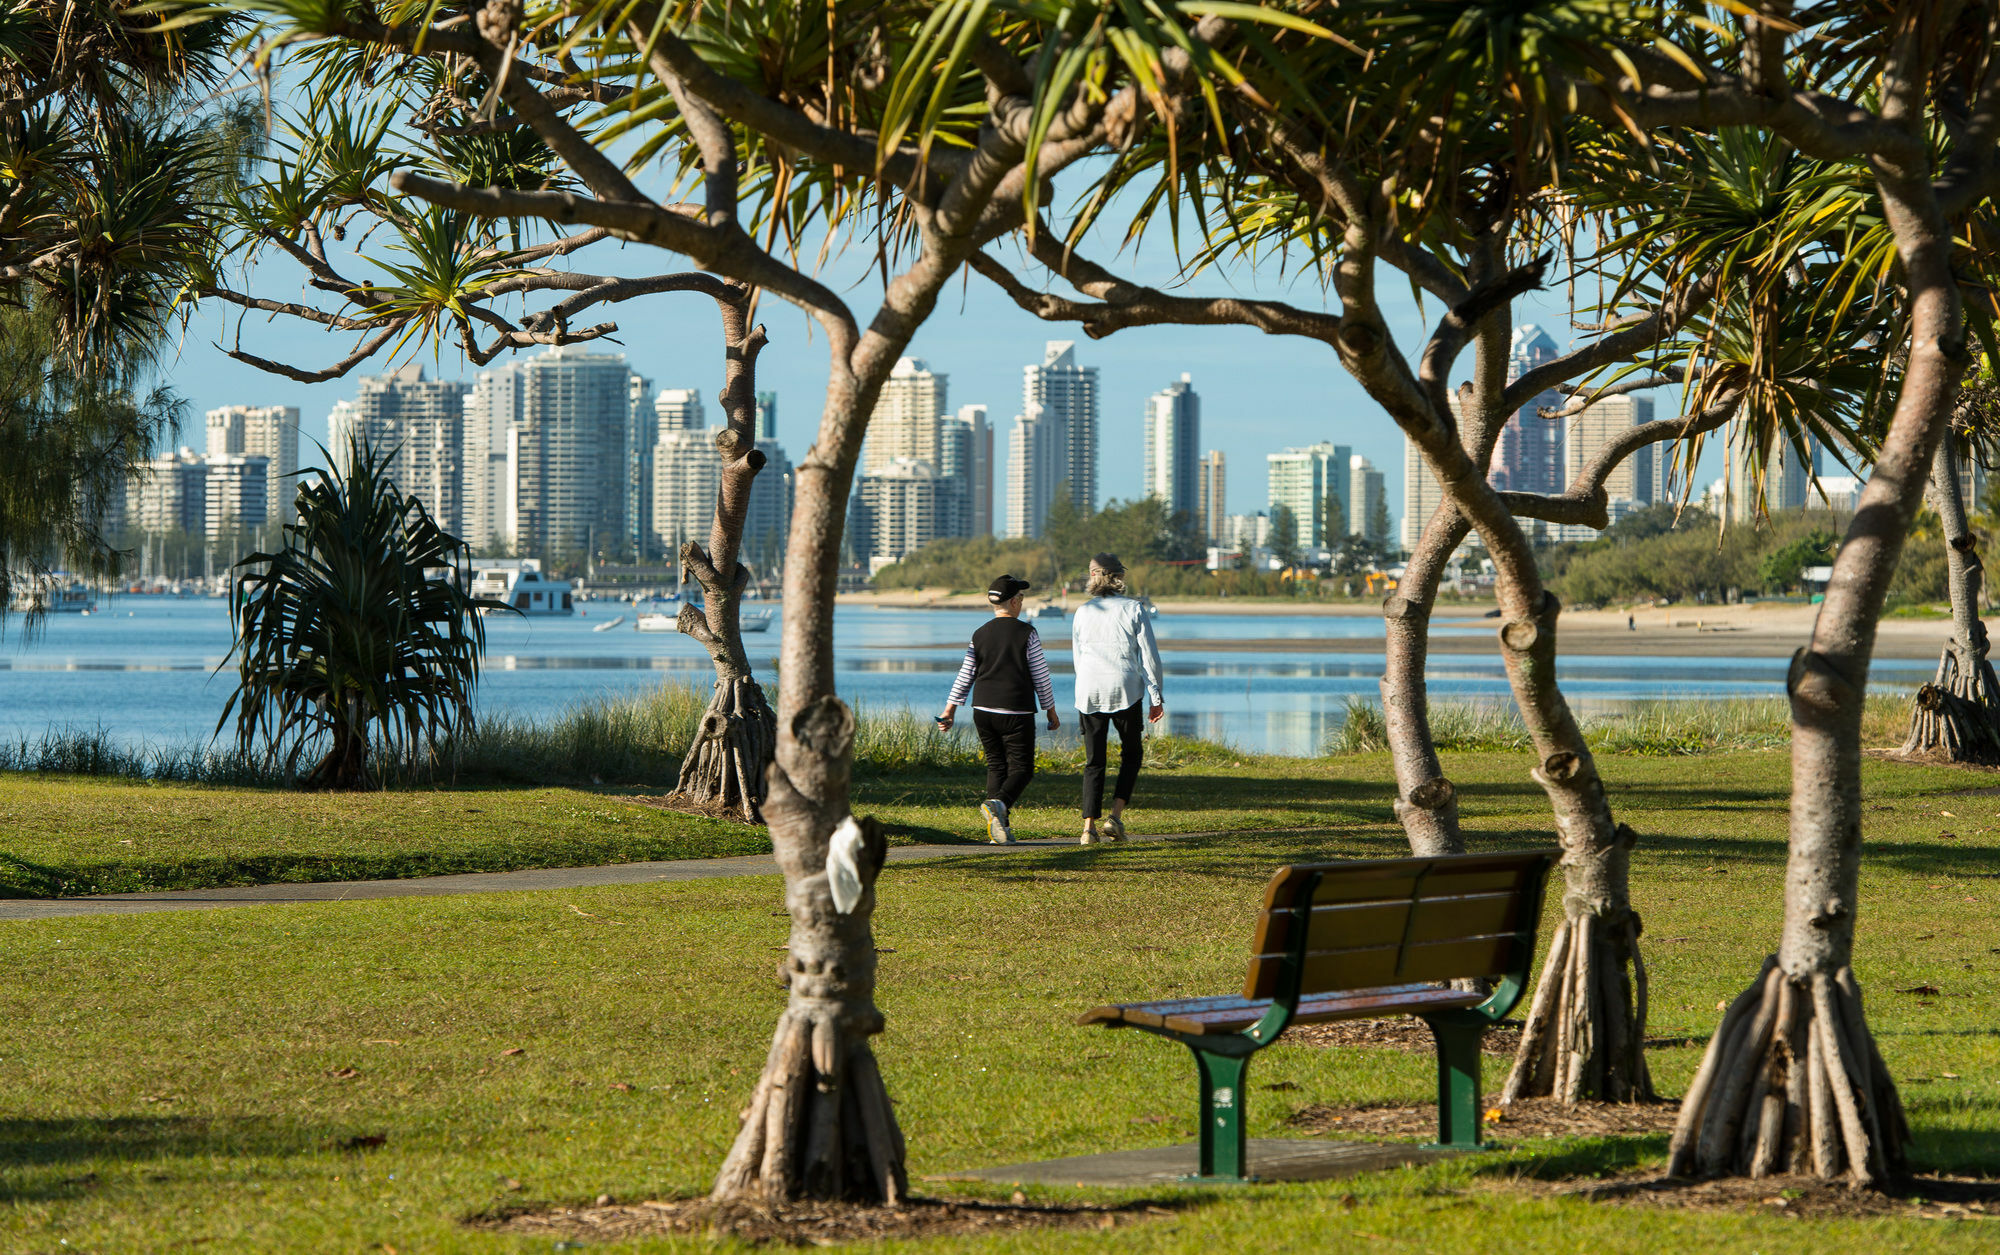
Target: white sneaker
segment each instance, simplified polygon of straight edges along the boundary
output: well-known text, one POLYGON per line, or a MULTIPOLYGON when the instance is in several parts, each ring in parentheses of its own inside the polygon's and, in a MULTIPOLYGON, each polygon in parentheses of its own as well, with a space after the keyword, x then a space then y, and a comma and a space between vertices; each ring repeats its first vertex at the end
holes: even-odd
POLYGON ((1097 832, 1087 829, 1082 832, 1079 841, 1079 845, 1090 845, 1099 843, 1100 838, 1097 832))
POLYGON ((998 799, 990 799, 981 804, 981 812, 987 820, 988 839, 991 844, 1008 844, 1014 841, 1008 823, 1008 809, 1005 803, 998 799))
POLYGON ((1116 816, 1110 816, 1100 821, 1100 832, 1104 839, 1114 842, 1125 840, 1125 830, 1121 819, 1116 816))

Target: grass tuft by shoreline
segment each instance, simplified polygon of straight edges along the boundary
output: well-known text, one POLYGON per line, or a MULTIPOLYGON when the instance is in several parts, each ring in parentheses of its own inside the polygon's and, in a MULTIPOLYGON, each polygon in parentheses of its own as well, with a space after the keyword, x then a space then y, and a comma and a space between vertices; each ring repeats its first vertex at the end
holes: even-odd
MULTIPOLYGON (((1714 700, 1658 700, 1635 703, 1625 712, 1582 717, 1579 724, 1594 753, 1609 755, 1678 756, 1741 750, 1774 749, 1791 743, 1789 704, 1782 697, 1714 700)), ((1430 704, 1429 715, 1434 740, 1440 752, 1525 751, 1532 748, 1531 737, 1512 704, 1452 702, 1430 704)), ((1388 748, 1383 708, 1374 701, 1349 699, 1343 723, 1328 739, 1325 751, 1329 756, 1368 753, 1388 748)), ((1910 697, 1902 694, 1869 695, 1863 717, 1863 741, 1871 746, 1902 742, 1909 723, 1910 697)))

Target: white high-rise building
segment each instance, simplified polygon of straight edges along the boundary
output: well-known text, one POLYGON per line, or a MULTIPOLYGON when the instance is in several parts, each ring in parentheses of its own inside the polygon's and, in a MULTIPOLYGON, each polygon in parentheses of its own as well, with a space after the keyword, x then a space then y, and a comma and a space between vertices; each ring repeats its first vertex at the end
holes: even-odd
POLYGON ((660 389, 654 401, 654 412, 657 419, 657 431, 662 434, 675 431, 703 431, 707 425, 705 413, 699 390, 693 389, 660 389))
POLYGON ((1349 461, 1348 491, 1345 495, 1348 534, 1386 544, 1391 529, 1386 525, 1385 479, 1382 472, 1374 467, 1368 459, 1360 455, 1351 455, 1349 461))
POLYGON ((760 391, 755 394, 755 414, 754 434, 759 446, 776 440, 777 398, 775 391, 760 391))
POLYGON ((1267 455, 1267 477, 1270 507, 1273 514, 1282 506, 1292 514, 1300 547, 1315 548, 1329 544, 1327 521, 1329 495, 1340 498, 1337 519, 1347 518, 1350 512, 1348 484, 1352 454, 1348 446, 1322 442, 1300 448, 1293 448, 1267 455))
POLYGON ((1039 538, 1060 481, 1059 469, 1066 444, 1066 428, 1051 421, 1039 406, 1031 406, 1023 413, 1016 416, 1009 440, 1007 537, 1014 538, 1039 538))
POLYGON ((266 460, 268 479, 266 494, 267 518, 247 521, 252 527, 267 522, 289 522, 295 492, 299 458, 299 409, 289 406, 228 406, 206 412, 207 454, 210 458, 221 457, 263 456, 266 460))
MULTIPOLYGON (((1507 420, 1500 434, 1488 478, 1501 490, 1546 493, 1562 491, 1565 460, 1563 420, 1540 418, 1540 410, 1560 408, 1564 399, 1551 389, 1542 391, 1507 420)), ((1557 359, 1560 350, 1544 329, 1534 324, 1523 324, 1513 330, 1507 381, 1513 382, 1527 372, 1557 359)))
POLYGON ((948 377, 931 371, 923 360, 905 357, 899 360, 884 383, 870 418, 860 471, 864 476, 887 468, 900 459, 912 459, 928 463, 934 470, 940 466, 940 419, 946 408, 948 377))
POLYGON ((1266 512, 1225 516, 1221 533, 1217 539, 1217 545, 1231 552, 1249 553, 1268 545, 1271 532, 1271 519, 1266 512))
POLYGON ((973 431, 970 425, 950 414, 939 420, 939 460, 936 468, 939 481, 938 514, 937 528, 940 536, 959 537, 971 535, 973 431))
MULTIPOLYGON (((1039 438, 1051 442, 1048 455, 1037 467, 1037 476, 1054 475, 1052 482, 1034 485, 1025 496, 1042 502, 1041 513, 1027 524, 1032 530, 1014 534, 1039 535, 1047 507, 1063 484, 1079 512, 1086 515, 1094 511, 1097 492, 1099 389, 1097 368, 1077 365, 1073 341, 1049 341, 1041 364, 1024 367, 1023 415, 1037 415, 1044 429, 1039 438)), ((1022 526, 1010 519, 1010 528, 1022 526)))
POLYGON ((204 519, 206 537, 212 544, 232 528, 253 531, 268 524, 269 458, 258 456, 210 456, 204 460, 205 482, 204 519))
MULTIPOLYGON (((1405 434, 1404 439, 1404 507, 1400 535, 1401 546, 1407 553, 1415 551, 1423 531, 1443 499, 1442 489, 1419 447, 1405 434)), ((1468 416, 1462 408, 1461 393, 1453 389, 1447 398, 1460 432, 1465 432, 1468 416)), ((1500 482, 1498 475, 1489 475, 1489 480, 1498 486, 1500 482)), ((1495 458, 1499 451, 1496 443, 1495 458)))
MULTIPOLYGON (((916 458, 898 458, 888 465, 860 477, 858 497, 868 529, 866 558, 871 574, 917 550, 939 537, 941 481, 934 467, 916 458)), ((857 536, 856 550, 863 547, 857 536)))
POLYGON ((956 417, 944 419, 943 430, 949 438, 941 440, 941 473, 960 495, 960 530, 954 534, 973 536, 991 536, 993 531, 993 495, 994 485, 993 436, 986 405, 970 404, 959 407, 956 417))
POLYGON ((1404 509, 1400 538, 1403 550, 1414 552, 1423 531, 1443 499, 1441 487, 1416 443, 1405 434, 1404 441, 1404 509))
MULTIPOLYGON (((1631 428, 1654 421, 1654 402, 1649 399, 1626 396, 1604 398, 1568 419, 1564 442, 1565 460, 1565 488, 1575 483, 1586 467, 1608 443, 1631 428)), ((1627 501, 1644 506, 1656 500, 1655 445, 1646 445, 1622 461, 1604 480, 1606 499, 1627 501)))
POLYGON ((425 379, 422 363, 413 362, 388 375, 360 378, 356 398, 337 402, 329 415, 329 450, 336 470, 345 473, 353 439, 363 439, 377 454, 389 454, 388 475, 402 492, 417 497, 438 525, 454 535, 465 535, 462 503, 465 478, 463 463, 467 385, 458 381, 425 379))
POLYGON ((1145 426, 1144 495, 1159 498, 1172 513, 1195 518, 1199 510, 1199 476, 1200 400, 1191 386, 1191 375, 1183 373, 1180 380, 1150 397, 1146 403, 1145 426))
POLYGON ((174 453, 163 454, 147 460, 136 471, 128 493, 126 511, 128 524, 149 533, 181 532, 206 536, 207 524, 207 470, 204 460, 185 447, 174 453))
MULTIPOLYGON (((623 547, 645 535, 645 519, 633 517, 647 505, 632 449, 657 428, 657 417, 644 414, 651 384, 631 370, 623 355, 591 352, 580 346, 563 346, 482 374, 474 383, 468 413, 467 455, 472 475, 484 476, 480 507, 471 517, 488 530, 483 543, 512 546, 517 555, 543 557, 623 547)), ((477 544, 479 531, 468 529, 477 544)))
POLYGON ((1205 543, 1212 546, 1223 544, 1224 522, 1226 515, 1226 462, 1224 454, 1218 450, 1211 450, 1200 460, 1197 502, 1197 524, 1205 543))
POLYGON ((675 429, 663 432, 650 452, 650 550, 673 562, 681 544, 691 540, 708 546, 720 483, 722 462, 714 447, 711 431, 675 429))
POLYGON ((508 475, 510 432, 521 419, 523 377, 517 363, 477 374, 466 396, 463 423, 462 489, 463 537, 477 548, 510 545, 509 519, 513 518, 515 485, 508 475))

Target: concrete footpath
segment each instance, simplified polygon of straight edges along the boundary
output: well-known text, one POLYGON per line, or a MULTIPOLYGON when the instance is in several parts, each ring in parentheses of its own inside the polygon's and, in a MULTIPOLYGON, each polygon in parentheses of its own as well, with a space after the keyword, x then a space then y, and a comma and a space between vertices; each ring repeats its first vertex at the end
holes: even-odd
MULTIPOLYGON (((311 903, 515 891, 543 890, 779 874, 774 857, 767 855, 704 859, 651 861, 588 867, 539 869, 417 878, 339 882, 291 883, 49 899, 0 899, 0 921, 195 910, 254 905, 311 903)), ((893 846, 887 851, 890 863, 958 856, 1003 855, 1020 851, 1076 847, 1076 840, 1022 840, 1009 845, 974 844, 893 846)), ((1221 834, 1208 833, 1133 834, 1127 842, 1221 834)))

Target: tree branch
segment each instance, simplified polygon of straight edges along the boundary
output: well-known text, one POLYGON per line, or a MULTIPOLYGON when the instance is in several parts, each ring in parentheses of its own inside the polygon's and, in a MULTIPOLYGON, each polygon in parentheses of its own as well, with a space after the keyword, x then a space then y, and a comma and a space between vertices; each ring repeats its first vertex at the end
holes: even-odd
POLYGON ((364 331, 377 329, 382 325, 380 319, 372 317, 360 319, 323 311, 307 305, 253 297, 229 289, 217 287, 205 287, 198 290, 198 295, 203 298, 216 298, 245 308, 273 314, 284 314, 342 330, 364 331))
POLYGON ((988 253, 974 251, 967 260, 973 269, 999 286, 1020 308, 1046 321, 1076 322, 1095 340, 1132 326, 1164 325, 1244 325, 1275 335, 1296 335, 1332 344, 1340 326, 1339 316, 1297 308, 1281 302, 1222 297, 1178 297, 1120 279, 1101 267, 1067 252, 1045 229, 1039 232, 1031 251, 1037 260, 1087 294, 1103 298, 1098 302, 1082 302, 1031 289, 988 253))
POLYGON ((604 227, 621 238, 656 245, 685 255, 704 268, 726 274, 775 293, 814 314, 831 336, 851 344, 856 332, 851 314, 838 296, 822 284, 789 267, 761 248, 734 223, 715 225, 694 221, 675 209, 650 202, 634 203, 596 199, 567 192, 528 191, 467 185, 440 180, 408 170, 398 170, 389 179, 394 190, 446 207, 490 218, 535 218, 568 224, 584 223, 604 227))
POLYGON ((1427 343, 1419 364, 1417 379, 1428 393, 1433 407, 1440 414, 1450 414, 1447 393, 1449 371, 1479 322, 1489 314, 1522 295, 1541 287, 1550 256, 1546 252, 1530 264, 1515 267, 1473 288, 1463 300, 1453 305, 1441 319, 1427 343))
POLYGON ((384 327, 380 333, 366 341, 352 353, 333 366, 321 371, 306 371, 238 350, 217 345, 230 357, 264 371, 281 375, 302 383, 318 383, 341 377, 358 364, 377 352, 402 327, 400 323, 384 327))
POLYGON ((1500 404, 1509 413, 1520 409, 1542 392, 1551 390, 1565 381, 1586 375, 1613 363, 1631 359, 1674 333, 1713 299, 1716 287, 1714 278, 1705 275, 1686 288, 1684 292, 1649 312, 1620 322, 1618 329, 1543 365, 1528 370, 1505 389, 1500 404))
POLYGON ((1586 525, 1601 531, 1610 524, 1604 484, 1611 472, 1639 450, 1652 444, 1705 434, 1724 425, 1734 415, 1741 393, 1732 390, 1711 406, 1695 414, 1636 425, 1608 441, 1579 472, 1574 482, 1561 494, 1503 492, 1499 496, 1515 516, 1553 523, 1586 525))

